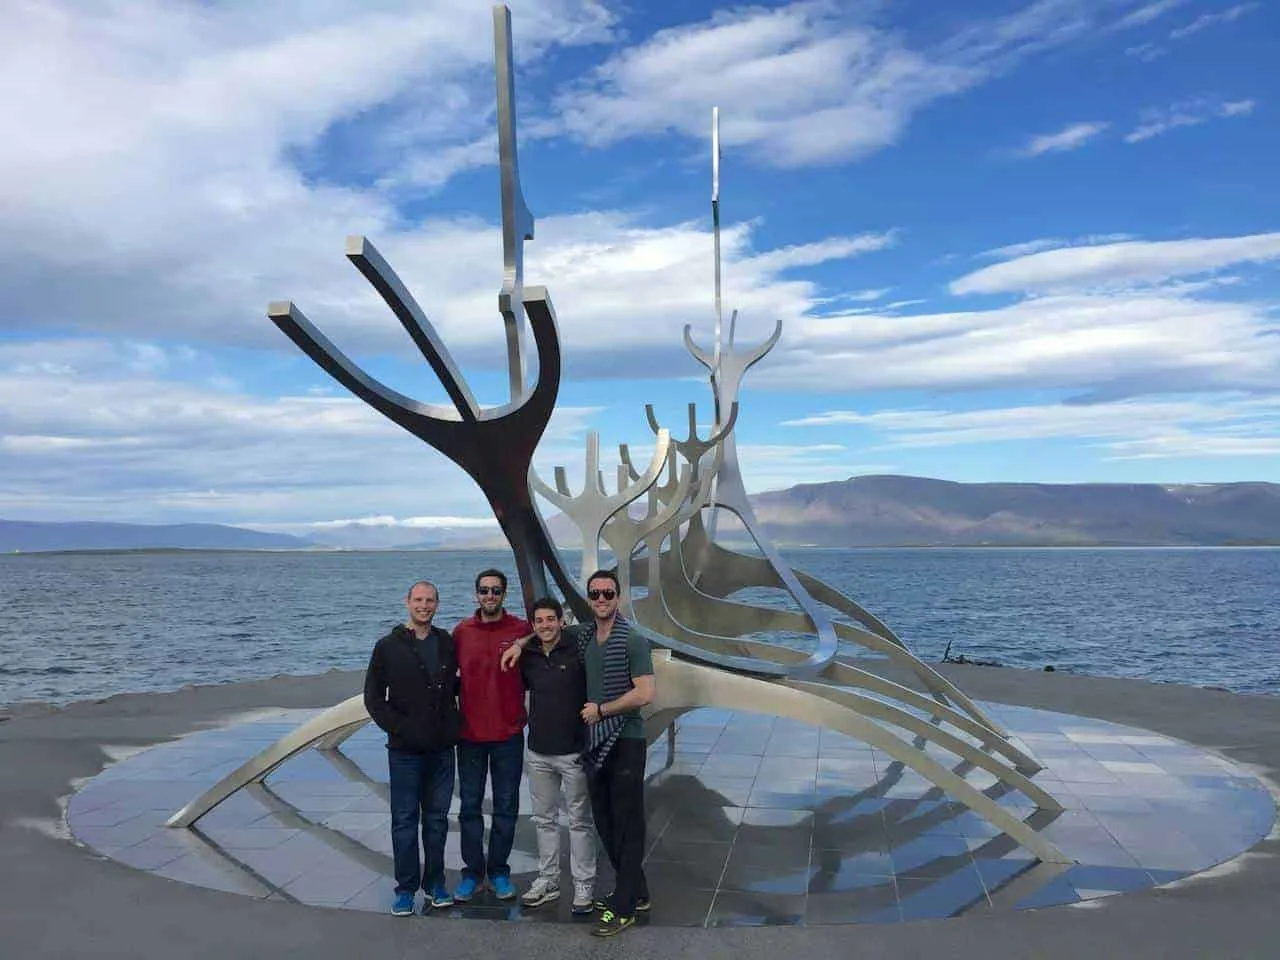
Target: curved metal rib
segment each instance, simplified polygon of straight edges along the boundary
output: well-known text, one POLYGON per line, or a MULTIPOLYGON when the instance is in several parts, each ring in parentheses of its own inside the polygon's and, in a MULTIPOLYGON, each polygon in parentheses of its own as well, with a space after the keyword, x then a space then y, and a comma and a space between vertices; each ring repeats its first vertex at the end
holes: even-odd
POLYGON ((1018 842, 1042 861, 1056 863, 1073 862, 1048 840, 1003 807, 923 752, 849 707, 797 685, 733 674, 677 659, 668 654, 653 657, 658 694, 653 706, 654 712, 692 706, 712 706, 772 714, 816 724, 861 740, 919 773, 969 809, 1018 842))
POLYGON ((167 827, 189 827, 224 800, 250 783, 260 781, 284 762, 328 736, 352 724, 367 722, 369 718, 362 694, 350 698, 316 716, 251 758, 185 806, 166 822, 167 827))
POLYGON ((416 300, 370 241, 365 236, 349 236, 346 242, 346 256, 377 291, 399 320, 435 373, 449 396, 462 420, 473 421, 478 417, 479 408, 469 387, 449 352, 416 300))
MULTIPOLYGON (((582 566, 580 578, 599 568, 599 543, 604 527, 610 518, 642 495, 657 480, 667 456, 670 440, 669 432, 661 431, 649 467, 640 479, 610 495, 604 490, 599 469, 599 432, 588 432, 583 492, 576 497, 550 487, 530 468, 529 481, 532 488, 557 507, 577 525, 582 537, 582 566)), ((563 482, 563 471, 557 471, 557 483, 563 482)))
MULTIPOLYGON (((707 595, 726 597, 741 589, 756 587, 786 589, 783 580, 765 558, 740 553, 728 549, 710 538, 698 515, 691 519, 682 543, 686 557, 698 556, 704 560, 697 583, 698 591, 707 595), (727 575, 732 568, 733 576, 727 575)), ((793 573, 806 591, 817 601, 859 622, 869 630, 904 648, 906 644, 884 623, 856 602, 798 568, 793 573)))

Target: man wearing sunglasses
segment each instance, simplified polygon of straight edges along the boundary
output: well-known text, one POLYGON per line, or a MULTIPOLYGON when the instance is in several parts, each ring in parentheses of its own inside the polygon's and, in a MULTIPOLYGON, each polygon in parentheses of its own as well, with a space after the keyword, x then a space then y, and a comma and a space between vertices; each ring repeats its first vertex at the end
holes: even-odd
POLYGON ((520 672, 500 670, 500 657, 515 641, 534 632, 530 622, 507 613, 503 606, 507 587, 507 576, 498 569, 485 569, 475 579, 477 610, 473 616, 460 622, 453 630, 461 681, 460 705, 462 721, 457 757, 460 802, 459 819, 463 875, 452 897, 458 902, 467 902, 488 883, 499 900, 510 900, 517 894, 510 878, 509 856, 513 845, 518 813, 520 783, 524 759, 525 691, 520 672), (491 786, 493 804, 487 856, 484 847, 482 804, 487 779, 491 786))
MULTIPOLYGON (((643 787, 647 751, 640 709, 653 701, 656 689, 652 657, 647 641, 619 613, 619 583, 613 571, 598 570, 588 578, 587 593, 593 616, 590 622, 565 628, 563 635, 577 643, 585 670, 587 699, 579 713, 587 728, 582 761, 588 775, 588 786, 596 828, 615 874, 615 890, 595 904, 602 912, 593 934, 602 937, 614 936, 634 923, 636 913, 650 908, 648 885, 642 868, 646 827, 643 787)), ((516 664, 529 637, 503 654, 504 670, 516 664)))

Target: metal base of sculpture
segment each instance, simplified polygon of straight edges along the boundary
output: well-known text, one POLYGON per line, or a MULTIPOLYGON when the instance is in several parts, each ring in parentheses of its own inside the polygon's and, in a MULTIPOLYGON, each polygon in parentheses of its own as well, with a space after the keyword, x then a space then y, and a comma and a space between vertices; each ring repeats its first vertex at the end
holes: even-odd
MULTIPOLYGON (((599 436, 589 434, 582 493, 572 495, 563 468, 556 468, 554 488, 540 480, 531 460, 556 402, 561 366, 556 318, 545 289, 523 286, 523 242, 533 237, 533 222, 519 184, 509 11, 500 5, 494 9, 505 276, 497 304, 506 330, 511 401, 502 407, 481 409, 420 306, 366 238, 349 238, 347 256, 381 294, 440 379, 453 406, 439 407, 417 402, 380 384, 345 357, 291 302, 272 303, 267 314, 307 355, 348 390, 464 468, 485 494, 512 548, 527 608, 554 583, 579 620, 591 616, 581 580, 598 566, 601 541, 616 557, 624 613, 657 650, 655 657, 657 699, 644 713, 651 743, 691 708, 712 707, 765 712, 818 725, 865 742, 913 770, 1048 864, 1069 862, 1051 842, 963 776, 975 768, 994 778, 1000 791, 1018 790, 1040 810, 1060 810, 1062 805, 1031 779, 1042 767, 952 683, 914 656, 886 624, 827 584, 791 568, 766 537, 751 507, 738 462, 734 432, 741 378, 779 342, 781 323, 761 345, 741 351, 735 344, 736 312, 723 339, 720 318, 718 129, 713 135, 715 176, 716 343, 712 351, 701 349, 685 328, 685 346, 709 370, 716 417, 706 440, 698 436, 695 409, 690 405, 688 437, 677 441, 646 411, 658 443, 646 471, 638 471, 623 446, 615 493, 610 493, 599 465, 599 436), (579 527, 583 546, 582 570, 570 574, 543 519, 535 494, 551 502, 579 527), (864 647, 901 668, 924 689, 918 691, 865 669, 837 654, 840 641, 864 647), (756 542, 760 556, 737 553, 714 541, 716 510, 730 511, 756 542), (751 586, 785 589, 799 610, 778 610, 733 601, 732 595, 751 586), (528 317, 539 359, 536 385, 525 383, 523 322, 528 317), (767 631, 785 631, 811 638, 808 650, 781 646, 759 639, 767 631), (953 769, 938 762, 939 749, 957 758, 953 769), (643 498, 647 508, 637 516, 629 511, 643 498)), ((291 757, 313 747, 330 754, 369 719, 360 695, 318 715, 246 762, 172 816, 167 825, 186 828, 237 791, 262 780, 291 757)))

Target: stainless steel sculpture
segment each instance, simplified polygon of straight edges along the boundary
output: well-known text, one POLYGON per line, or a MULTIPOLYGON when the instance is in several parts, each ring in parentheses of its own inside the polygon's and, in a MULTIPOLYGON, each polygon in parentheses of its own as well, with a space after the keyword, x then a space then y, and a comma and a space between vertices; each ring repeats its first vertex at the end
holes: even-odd
MULTIPOLYGON (((688 437, 675 440, 646 408, 657 442, 647 469, 638 471, 626 446, 621 447, 615 492, 610 494, 600 467, 598 433, 588 434, 582 493, 572 495, 564 469, 556 467, 554 488, 537 476, 531 461, 557 398, 562 361, 554 310, 545 287, 524 287, 523 244, 534 237, 534 220, 525 202, 519 179, 509 10, 494 7, 504 271, 497 304, 506 335, 510 402, 481 409, 429 320, 391 268, 364 237, 349 238, 346 255, 381 294, 443 384, 452 406, 427 405, 390 390, 352 363, 289 302, 271 303, 267 315, 317 364, 351 392, 462 467, 482 489, 513 551, 527 607, 554 582, 579 620, 590 616, 581 580, 599 565, 602 539, 616 561, 625 613, 659 651, 655 656, 658 697, 645 716, 651 744, 687 710, 710 706, 767 712, 827 727, 868 743, 917 772, 1046 863, 1067 862, 1050 841, 964 777, 975 767, 992 777, 1001 791, 1018 790, 1043 811, 1062 808, 1032 777, 1042 767, 955 686, 914 656, 886 624, 829 586, 790 567, 765 535, 746 494, 734 436, 742 377, 780 340, 781 323, 763 343, 745 350, 736 343, 737 313, 732 313, 725 338, 721 322, 718 111, 713 114, 713 213, 716 336, 711 350, 697 345, 687 325, 683 337, 690 352, 709 372, 715 415, 706 440, 699 436, 695 407, 690 404, 688 437), (583 559, 576 577, 567 570, 536 503, 535 492, 560 509, 582 534, 583 559), (840 655, 840 642, 861 645, 905 669, 922 691, 885 679, 840 655), (716 513, 731 512, 759 547, 760 556, 733 552, 715 539, 716 513), (778 610, 733 601, 733 593, 758 586, 784 588, 800 610, 778 610), (526 384, 523 327, 527 317, 539 359, 536 383, 526 384), (764 641, 761 632, 784 631, 810 638, 804 649, 764 641), (941 753, 955 757, 952 767, 940 762, 941 753)), ((187 827, 239 789, 260 781, 294 754, 313 746, 331 752, 369 719, 359 695, 322 713, 242 765, 170 818, 169 826, 187 827)))

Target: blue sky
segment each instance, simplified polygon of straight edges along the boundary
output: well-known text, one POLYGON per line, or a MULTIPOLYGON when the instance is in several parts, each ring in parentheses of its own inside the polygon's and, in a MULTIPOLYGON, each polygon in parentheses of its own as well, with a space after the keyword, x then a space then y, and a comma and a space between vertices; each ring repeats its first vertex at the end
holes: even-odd
MULTIPOLYGON (((550 287, 567 359, 559 411, 536 458, 539 469, 580 468, 587 430, 600 431, 602 448, 650 446, 644 402, 678 431, 690 401, 710 412, 707 384, 679 340, 684 323, 711 343, 710 108, 720 106, 726 307, 740 309, 739 339, 756 343, 783 320, 782 342, 747 378, 737 440, 749 490, 888 472, 964 480, 1163 482, 1280 480, 1280 217, 1272 170, 1279 147, 1276 5, 1188 0, 1014 0, 716 4, 515 0, 514 17, 522 183, 538 229, 527 251, 526 282, 550 287)), ((502 271, 489 6, 469 0, 285 4, 140 2, 9 4, 0 25, 0 513, 4 518, 227 522, 294 530, 356 518, 419 528, 488 518, 483 500, 457 468, 349 397, 295 350, 264 316, 268 300, 291 299, 354 359, 395 388, 431 402, 444 396, 394 319, 342 256, 346 234, 367 234, 413 290, 484 403, 506 400, 502 326, 495 307, 502 271)))

